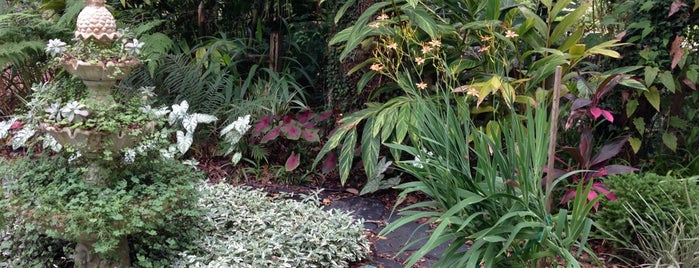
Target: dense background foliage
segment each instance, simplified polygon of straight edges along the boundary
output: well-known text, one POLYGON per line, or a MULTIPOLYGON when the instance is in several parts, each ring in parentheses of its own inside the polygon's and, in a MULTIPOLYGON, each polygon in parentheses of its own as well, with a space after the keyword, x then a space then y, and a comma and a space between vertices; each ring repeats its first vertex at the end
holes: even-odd
MULTIPOLYGON (((362 194, 392 187, 402 180, 438 188, 449 181, 434 178, 442 172, 474 180, 485 172, 474 158, 458 159, 476 151, 493 162, 490 190, 515 191, 554 198, 563 214, 541 211, 541 204, 521 206, 499 201, 475 202, 472 195, 428 191, 409 183, 400 188, 421 191, 436 200, 446 199, 433 219, 445 218, 471 223, 474 203, 492 210, 493 220, 475 221, 477 227, 497 225, 503 211, 514 208, 530 213, 523 221, 560 229, 567 224, 547 225, 546 217, 565 217, 568 209, 575 210, 576 223, 588 224, 586 207, 592 203, 602 226, 617 230, 623 223, 609 219, 631 219, 635 216, 623 202, 639 195, 627 192, 616 176, 607 183, 606 176, 641 171, 642 175, 631 175, 626 183, 680 185, 665 177, 644 174, 650 172, 684 177, 699 174, 699 156, 690 149, 699 145, 699 90, 699 2, 695 0, 596 0, 590 1, 552 0, 335 0, 231 1, 209 0, 112 0, 107 3, 122 28, 130 28, 144 45, 145 64, 119 86, 125 88, 155 85, 156 105, 162 106, 187 101, 192 112, 210 114, 223 119, 205 128, 189 156, 207 157, 217 169, 229 168, 242 178, 272 177, 284 182, 314 182, 366 186, 362 194), (561 86, 563 97, 558 122, 554 169, 548 170, 559 178, 552 192, 538 192, 507 176, 537 180, 541 173, 514 172, 503 161, 518 143, 495 146, 506 140, 507 130, 518 118, 527 132, 535 126, 527 124, 527 112, 550 114, 555 67, 562 66, 561 86), (454 129, 467 128, 463 135, 448 134, 463 140, 461 156, 455 157, 434 142, 444 137, 428 131, 437 119, 454 129), (249 114, 254 127, 238 144, 226 144, 220 137, 221 127, 249 114), (220 157, 232 147, 242 153, 242 161, 220 157), (422 164, 428 168, 415 170, 411 164, 422 164), (577 169, 590 171, 561 176, 577 169), (487 142, 494 143, 488 148, 477 148, 487 142), (432 157, 432 164, 419 162, 432 157)), ((67 76, 49 65, 43 50, 47 39, 69 39, 83 0, 3 1, 0 5, 0 118, 23 111, 32 84, 67 76)), ((538 248, 558 252, 582 237, 576 236, 545 244, 538 248)), ((483 192, 476 184, 447 189, 483 192)), ((643 198, 659 194, 643 188, 638 191, 643 198)), ((463 228, 443 232, 458 238, 463 228)), ((497 242, 510 237, 480 236, 497 242)), ((535 258, 522 257, 521 263, 531 264, 535 258)), ((515 233, 518 242, 533 241, 515 233)), ((667 208, 660 201, 647 207, 667 208)), ((527 134, 516 139, 534 139, 527 134)), ((680 214, 694 213, 678 208, 680 214)), ((668 188, 674 194, 682 189, 668 188)), ((669 217, 658 215, 658 222, 669 217)), ((647 233, 663 232, 652 228, 647 233)))

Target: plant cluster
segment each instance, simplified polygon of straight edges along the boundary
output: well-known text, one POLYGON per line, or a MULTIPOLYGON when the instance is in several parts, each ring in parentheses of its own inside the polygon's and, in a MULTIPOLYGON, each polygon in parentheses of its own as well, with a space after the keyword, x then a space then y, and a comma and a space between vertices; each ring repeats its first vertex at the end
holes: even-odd
POLYGON ((207 211, 203 219, 195 224, 207 233, 194 242, 197 246, 195 250, 181 253, 175 267, 349 267, 349 262, 362 260, 369 253, 369 244, 363 233, 363 223, 359 220, 355 220, 349 213, 336 211, 323 211, 319 206, 319 200, 313 196, 307 196, 301 203, 284 196, 269 198, 264 192, 222 184, 215 185, 202 185, 199 206, 207 211))
POLYGON ((128 31, 122 30, 120 38, 107 46, 102 45, 89 40, 73 39, 74 44, 69 45, 59 39, 50 39, 45 48, 47 54, 61 62, 76 60, 92 63, 96 62, 113 63, 124 62, 130 60, 134 60, 141 52, 144 43, 140 42, 128 31))
MULTIPOLYGON (((320 144, 323 129, 323 124, 332 116, 332 112, 328 111, 321 113, 315 113, 310 110, 305 110, 297 114, 277 115, 264 116, 259 120, 255 124, 251 134, 255 141, 262 145, 271 144, 286 147, 280 151, 290 151, 289 155, 282 155, 282 157, 286 156, 284 167, 286 171, 293 171, 303 162, 302 155, 308 158, 311 153, 308 147, 315 143, 320 144)), ((324 173, 329 172, 334 166, 334 162, 330 162, 322 168, 324 173)))
MULTIPOLYGON (((546 201, 553 192, 542 187, 542 176, 547 157, 548 131, 550 123, 541 100, 536 107, 526 111, 522 122, 516 115, 500 120, 484 129, 477 129, 469 119, 469 106, 467 100, 446 90, 438 94, 439 98, 418 97, 414 108, 415 121, 411 127, 415 135, 411 137, 411 146, 391 143, 387 146, 415 156, 414 160, 399 161, 396 166, 419 180, 411 182, 406 182, 395 187, 402 190, 399 198, 404 198, 411 193, 418 192, 426 194, 431 199, 410 206, 401 210, 402 219, 390 224, 381 233, 390 232, 411 221, 427 217, 426 225, 432 224, 436 226, 423 246, 408 259, 407 267, 411 266, 433 249, 449 241, 450 245, 436 265, 442 267, 498 267, 508 265, 518 267, 534 267, 538 261, 550 264, 562 260, 567 267, 581 267, 577 259, 583 251, 594 258, 594 253, 587 243, 593 221, 588 216, 596 200, 588 201, 583 193, 590 190, 591 184, 578 184, 576 197, 571 203, 571 208, 548 212, 546 201)), ((568 177, 563 175, 552 187, 568 177)))
POLYGON ((619 236, 620 240, 631 245, 638 245, 643 240, 664 232, 668 232, 678 222, 682 222, 683 230, 674 230, 689 234, 699 227, 699 221, 697 221, 699 189, 693 179, 679 179, 672 176, 663 176, 652 173, 630 174, 616 175, 606 178, 605 183, 616 196, 617 201, 603 200, 601 208, 595 215, 596 222, 604 229, 610 231, 619 236), (636 215, 641 216, 644 221, 640 221, 636 215))
MULTIPOLYGON (((2 205, 8 219, 25 219, 25 226, 33 226, 50 237, 72 241, 99 238, 94 244, 96 253, 109 252, 118 245, 120 237, 133 234, 153 232, 167 223, 171 215, 177 215, 194 209, 197 198, 196 184, 203 179, 201 174, 176 161, 170 160, 159 160, 143 161, 113 169, 106 180, 110 187, 104 187, 87 184, 83 179, 83 174, 88 171, 84 168, 84 163, 69 163, 67 159, 42 155, 35 159, 18 159, 5 163, 0 167, 6 197, 2 205)), ((3 244, 8 250, 19 245, 3 244)), ((13 251, 22 250, 15 247, 13 251)))
MULTIPOLYGON (((369 252, 369 243, 363 231, 363 223, 345 212, 321 210, 319 200, 314 196, 305 196, 302 201, 295 201, 288 196, 269 197, 262 191, 222 184, 214 185, 199 183, 195 190, 200 199, 188 199, 189 206, 171 210, 163 221, 168 223, 133 236, 130 240, 136 255, 133 264, 142 267, 316 267, 349 267, 350 262, 363 260, 369 252)), ((62 259, 66 262, 62 250, 69 245, 56 239, 42 238, 35 229, 23 232, 31 236, 17 236, 24 226, 31 228, 36 225, 14 225, 2 233, 4 257, 13 265, 38 265, 46 266, 58 263, 62 259)))

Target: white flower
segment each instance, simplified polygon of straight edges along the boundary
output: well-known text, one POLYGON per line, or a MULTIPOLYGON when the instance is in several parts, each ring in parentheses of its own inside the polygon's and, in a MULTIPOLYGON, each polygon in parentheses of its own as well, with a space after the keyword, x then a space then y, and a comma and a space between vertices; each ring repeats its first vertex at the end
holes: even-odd
POLYGON ((137 55, 141 53, 141 50, 144 44, 145 43, 141 42, 134 38, 133 41, 125 44, 125 49, 128 54, 133 55, 137 55))
POLYGON ((241 160, 242 156, 243 155, 239 152, 237 152, 232 156, 231 160, 233 164, 233 165, 237 165, 237 163, 241 160))
POLYGON ((87 114, 89 114, 87 110, 82 110, 86 106, 76 101, 66 104, 60 111, 62 116, 70 122, 72 122, 76 115, 79 115, 84 117, 89 115, 87 114))
POLYGON ((50 120, 55 118, 58 121, 60 121, 61 117, 61 113, 60 112, 61 108, 61 104, 57 102, 54 103, 50 105, 50 107, 45 109, 45 112, 49 114, 49 118, 48 119, 50 120))
POLYGON ((172 159, 174 158, 176 153, 177 153, 177 149, 173 144, 166 149, 160 149, 159 151, 161 155, 164 159, 172 159))
POLYGON ((200 163, 197 160, 192 158, 192 159, 182 161, 183 164, 186 165, 187 165, 195 169, 197 169, 197 165, 200 163))
POLYGON ((124 157, 124 162, 128 164, 134 163, 136 154, 136 151, 133 149, 129 149, 125 152, 124 157))
POLYGON ((82 156, 82 154, 80 152, 76 152, 72 154, 69 157, 68 162, 71 163, 73 162, 82 156))
POLYGON ((228 125, 221 130, 221 135, 227 144, 228 142, 229 148, 226 154, 230 154, 234 149, 234 147, 251 127, 250 120, 250 115, 245 115, 237 118, 237 120, 228 125))
POLYGON ((63 53, 67 50, 66 46, 67 44, 59 39, 50 39, 45 49, 46 53, 47 53, 52 56, 50 57, 55 57, 63 53))

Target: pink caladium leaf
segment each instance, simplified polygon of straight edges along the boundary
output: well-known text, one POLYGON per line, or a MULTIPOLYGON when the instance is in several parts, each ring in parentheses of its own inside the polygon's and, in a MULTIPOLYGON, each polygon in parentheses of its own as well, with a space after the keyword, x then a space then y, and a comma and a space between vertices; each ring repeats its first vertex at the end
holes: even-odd
POLYGON ((291 115, 284 115, 282 118, 283 124, 287 124, 291 122, 293 120, 294 120, 293 116, 291 115))
POLYGON ((325 157, 322 167, 322 172, 323 174, 327 174, 331 172, 337 165, 338 161, 337 159, 337 155, 334 151, 330 151, 325 157))
POLYGON ((281 127, 279 125, 271 130, 266 134, 263 137, 260 141, 260 143, 265 143, 275 139, 279 136, 281 131, 281 127))
POLYGON ((320 141, 319 134, 318 135, 319 130, 317 129, 303 129, 301 133, 301 137, 305 140, 311 142, 318 142, 320 141))
POLYGON ((293 140, 298 140, 301 136, 301 129, 299 126, 297 121, 293 120, 288 123, 283 124, 281 127, 281 131, 284 136, 288 139, 293 140))
POLYGON ((302 128, 307 129, 312 129, 316 127, 316 123, 312 121, 310 121, 303 124, 302 128))
POLYGON ((9 129, 12 130, 19 129, 23 127, 23 125, 21 121, 18 120, 16 121, 11 125, 9 129))
POLYGON ((286 172, 295 170, 300 164, 300 154, 298 154, 294 152, 292 152, 288 159, 286 161, 285 166, 285 170, 288 171, 286 172))
POLYGON ((306 109, 300 113, 296 116, 296 118, 300 123, 304 123, 309 121, 315 114, 310 111, 310 109, 306 109))
POLYGON ((325 120, 329 118, 333 115, 332 111, 327 111, 318 115, 315 121, 320 122, 325 120))
POLYGON ((269 130, 271 127, 273 116, 264 116, 256 123, 254 128, 253 129, 253 135, 258 136, 256 135, 260 135, 263 132, 269 130))

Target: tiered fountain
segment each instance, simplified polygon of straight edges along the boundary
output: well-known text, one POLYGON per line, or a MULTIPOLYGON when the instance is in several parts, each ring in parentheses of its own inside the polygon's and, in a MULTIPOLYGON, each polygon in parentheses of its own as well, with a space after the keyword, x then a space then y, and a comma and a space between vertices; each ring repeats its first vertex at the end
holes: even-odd
MULTIPOLYGON (((44 124, 43 128, 64 146, 70 146, 79 150, 89 164, 88 170, 82 178, 85 182, 96 187, 108 187, 105 181, 109 171, 100 165, 100 159, 104 151, 118 152, 124 148, 134 146, 138 141, 139 137, 130 134, 130 128, 117 132, 108 132, 60 127, 44 124)), ((115 59, 109 62, 94 60, 85 61, 78 58, 74 58, 61 61, 65 70, 79 78, 88 88, 88 101, 107 107, 115 103, 111 93, 115 82, 127 76, 131 70, 141 64, 138 60, 133 58, 125 59, 115 59)), ((85 6, 77 18, 77 27, 74 36, 85 42, 91 43, 101 47, 107 47, 120 37, 114 18, 104 5, 106 0, 85 0, 85 6)), ((108 254, 96 254, 93 245, 98 239, 95 235, 87 233, 82 235, 64 238, 77 241, 75 252, 75 267, 130 267, 129 247, 126 238, 126 234, 122 237, 118 247, 108 254)), ((60 234, 60 227, 50 226, 54 230, 58 229, 60 234)), ((142 127, 152 129, 152 125, 142 127)))

